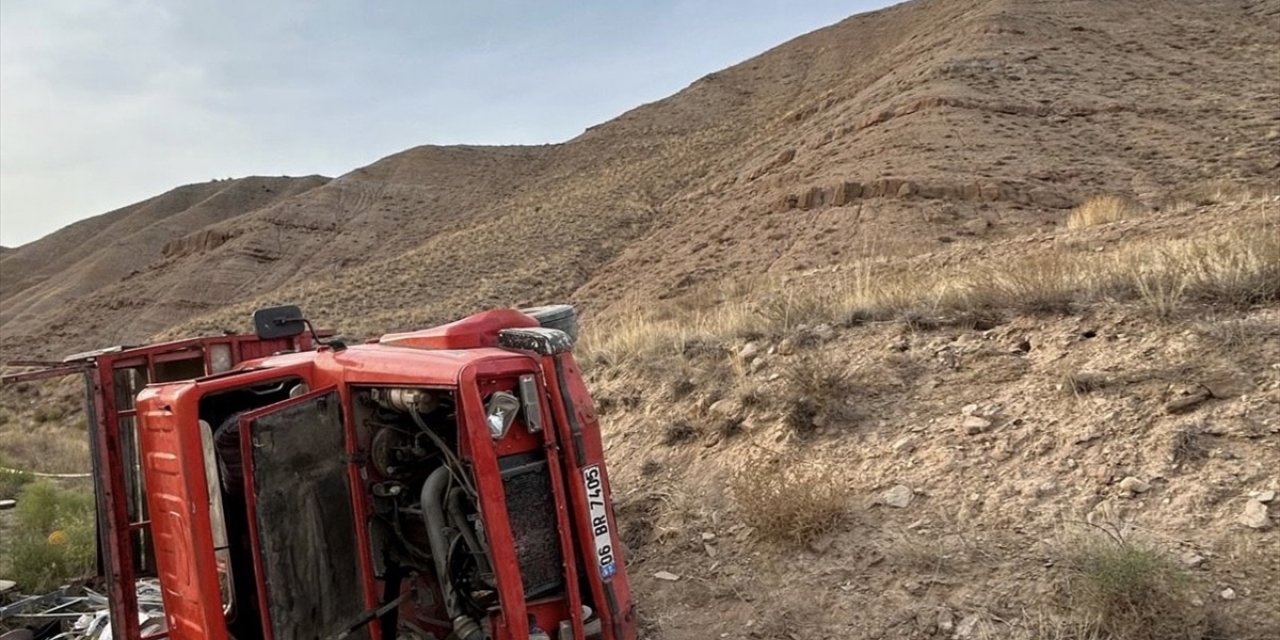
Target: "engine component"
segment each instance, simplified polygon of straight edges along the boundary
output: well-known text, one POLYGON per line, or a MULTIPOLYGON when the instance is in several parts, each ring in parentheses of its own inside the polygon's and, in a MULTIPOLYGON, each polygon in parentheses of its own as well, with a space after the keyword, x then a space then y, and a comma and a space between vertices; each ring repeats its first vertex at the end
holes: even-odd
POLYGON ((383 407, 397 411, 409 413, 415 412, 424 413, 429 413, 439 405, 435 395, 423 389, 403 388, 374 388, 371 393, 372 399, 383 407))
POLYGON ((444 606, 454 628, 454 635, 461 640, 482 640, 484 633, 475 620, 466 615, 463 611, 449 567, 448 558, 449 543, 445 529, 446 525, 444 506, 445 492, 449 483, 451 473, 447 467, 442 466, 433 471, 424 484, 421 493, 421 503, 423 515, 427 528, 436 574, 444 600, 444 606))

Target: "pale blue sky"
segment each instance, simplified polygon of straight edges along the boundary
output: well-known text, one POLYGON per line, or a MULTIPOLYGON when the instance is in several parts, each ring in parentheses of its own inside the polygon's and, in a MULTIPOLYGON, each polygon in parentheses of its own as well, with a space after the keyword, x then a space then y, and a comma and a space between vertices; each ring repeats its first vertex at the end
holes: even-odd
POLYGON ((286 0, 277 2, 162 0, 0 0, 0 245, 26 243, 74 221, 147 198, 181 184, 248 175, 337 175, 420 143, 529 144, 564 141, 637 105, 670 95, 700 77, 850 15, 891 4, 890 0, 677 0, 573 2, 286 0))

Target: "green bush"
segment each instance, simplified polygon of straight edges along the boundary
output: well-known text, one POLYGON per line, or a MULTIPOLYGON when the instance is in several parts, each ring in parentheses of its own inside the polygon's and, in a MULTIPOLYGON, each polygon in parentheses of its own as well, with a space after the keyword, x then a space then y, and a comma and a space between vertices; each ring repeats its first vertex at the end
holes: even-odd
POLYGON ((19 471, 7 471, 11 467, 3 457, 0 457, 0 499, 11 499, 16 497, 22 489, 33 481, 34 477, 30 473, 19 471))
POLYGON ((96 553, 94 499, 89 491, 62 489, 44 481, 29 483, 19 494, 15 527, 0 540, 0 556, 7 564, 2 573, 18 583, 23 592, 39 593, 51 590, 70 580, 93 573, 96 553))

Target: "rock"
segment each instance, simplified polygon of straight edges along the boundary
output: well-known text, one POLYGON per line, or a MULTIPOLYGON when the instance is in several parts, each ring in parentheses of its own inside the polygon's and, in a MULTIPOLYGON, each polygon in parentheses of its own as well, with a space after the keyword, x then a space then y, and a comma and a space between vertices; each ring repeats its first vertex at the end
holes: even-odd
POLYGON ((1138 494, 1147 492, 1151 488, 1149 483, 1135 477, 1129 476, 1120 481, 1119 486, 1121 490, 1133 494, 1138 494))
POLYGON ((909 487, 900 484, 892 487, 881 493, 877 502, 895 508, 905 508, 909 506, 914 497, 914 493, 909 487))
POLYGON ((824 535, 809 542, 808 547, 810 551, 818 555, 825 554, 832 546, 835 540, 833 536, 829 535, 824 535))
POLYGON ((1236 592, 1231 588, 1229 587, 1222 590, 1219 595, 1224 600, 1234 600, 1236 597, 1236 592))
POLYGON ((764 356, 759 356, 752 360, 749 367, 752 372, 757 372, 763 369, 767 364, 768 359, 764 356))
POLYGON ((726 398, 717 401, 710 405, 708 409, 709 413, 724 418, 736 419, 742 416, 743 410, 741 403, 733 399, 726 398))
POLYGON ((1198 568, 1205 562, 1205 558, 1197 553, 1188 551, 1190 552, 1183 553, 1180 559, 1182 563, 1189 568, 1198 568))
POLYGON ((706 532, 701 532, 701 540, 704 542, 710 542, 716 540, 717 536, 714 532, 706 532))
POLYGON ((972 637, 977 626, 981 619, 977 614, 970 614, 962 619, 956 628, 954 637, 960 639, 972 637))
POLYGON ((917 439, 913 436, 908 435, 896 440, 891 446, 892 450, 896 452, 905 454, 913 451, 917 445, 917 439))
POLYGON ((1268 508, 1266 504, 1255 499, 1251 499, 1247 502, 1243 512, 1238 519, 1238 522, 1243 525, 1255 529, 1265 529, 1269 528, 1271 524, 1268 512, 1268 508))
POLYGON ((1264 504, 1272 502, 1276 496, 1276 491, 1272 490, 1266 490, 1255 493, 1257 494, 1252 496, 1255 500, 1264 504))
POLYGON ((945 633, 950 633, 954 628, 954 618, 952 612, 948 609, 944 607, 939 611, 936 623, 938 631, 945 633))
POLYGON ((1167 403, 1165 407, 1165 412, 1171 414, 1180 414, 1188 412, 1192 410, 1212 397, 1211 393, 1206 389, 1202 388, 1191 392, 1187 395, 1167 403))
POLYGON ((1077 434, 1073 441, 1076 444, 1082 444, 1087 443, 1102 437, 1104 434, 1101 429, 1095 427, 1091 427, 1077 434))
POLYGON ((964 406, 961 411, 962 415, 967 416, 975 416, 979 409, 979 405, 975 403, 971 403, 964 406))
POLYGON ((831 325, 823 323, 816 325, 813 329, 813 335, 823 342, 827 342, 835 338, 835 330, 831 325))
POLYGON ((16 587, 16 582, 8 580, 0 580, 0 594, 6 593, 12 590, 16 587))
POLYGON ((794 353, 795 347, 794 341, 789 338, 783 338, 778 344, 776 348, 777 353, 781 355, 790 355, 794 353))
POLYGON ((760 347, 758 343, 754 342, 747 342, 742 348, 739 353, 739 357, 744 360, 748 360, 760 353, 760 347))
POLYGON ((654 578, 665 581, 669 581, 672 582, 680 580, 680 576, 676 574, 666 571, 659 571, 654 574, 654 578))
POLYGON ((976 416, 968 416, 962 422, 961 426, 965 433, 969 435, 974 435, 982 433, 992 426, 992 421, 976 416))

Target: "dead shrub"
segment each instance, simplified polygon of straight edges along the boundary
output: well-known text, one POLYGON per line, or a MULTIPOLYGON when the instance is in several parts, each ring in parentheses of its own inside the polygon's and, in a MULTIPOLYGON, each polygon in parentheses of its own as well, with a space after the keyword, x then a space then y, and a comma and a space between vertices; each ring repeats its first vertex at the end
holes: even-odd
POLYGON ((669 446, 685 443, 696 440, 699 434, 699 430, 694 425, 687 421, 683 420, 679 420, 666 426, 663 433, 662 444, 669 446))
POLYGON ((1135 216, 1141 211, 1139 205, 1129 198, 1118 195, 1103 195, 1090 198, 1072 210, 1067 219, 1067 228, 1074 229, 1114 222, 1135 216))
POLYGON ((1169 455, 1171 462, 1177 465, 1181 465, 1201 460, 1207 457, 1208 452, 1203 442, 1204 437, 1200 428, 1195 425, 1186 425, 1178 430, 1171 439, 1169 447, 1169 455))
POLYGON ((782 417, 785 424, 796 434, 803 437, 810 436, 824 425, 850 418, 851 412, 846 401, 854 391, 852 380, 839 362, 824 352, 797 357, 787 362, 782 374, 785 395, 782 402, 782 417))
POLYGON ((805 545, 834 529, 846 515, 845 505, 850 491, 833 473, 833 467, 795 459, 754 459, 738 469, 730 479, 731 496, 744 523, 753 528, 760 539, 775 543, 805 545))
POLYGON ((1064 604, 1078 616, 1091 622, 1101 636, 1129 640, 1200 640, 1208 628, 1205 613, 1194 604, 1190 578, 1177 564, 1155 549, 1132 541, 1110 531, 1107 536, 1095 535, 1083 536, 1071 542, 1064 554, 1063 563, 1067 573, 1063 588, 1064 604))
POLYGON ((1105 374, 1086 372, 1065 373, 1062 380, 1062 387, 1065 392, 1075 397, 1083 396, 1105 388, 1113 382, 1105 374))

